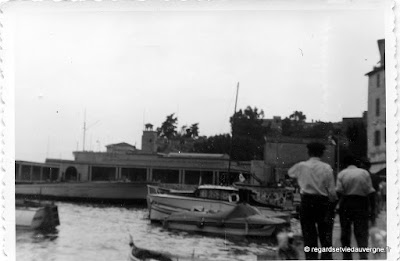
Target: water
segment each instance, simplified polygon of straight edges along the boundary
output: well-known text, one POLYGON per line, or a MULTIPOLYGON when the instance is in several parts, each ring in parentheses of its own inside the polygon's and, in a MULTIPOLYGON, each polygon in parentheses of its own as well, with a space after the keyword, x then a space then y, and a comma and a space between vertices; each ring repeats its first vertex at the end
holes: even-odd
POLYGON ((275 248, 271 240, 257 240, 241 238, 223 238, 164 230, 160 225, 151 224, 148 218, 148 210, 144 207, 134 207, 128 208, 116 206, 106 206, 90 204, 77 204, 61 202, 57 202, 61 223, 56 232, 44 234, 32 231, 17 231, 16 240, 16 256, 18 261, 75 260, 127 260, 129 252, 129 233, 132 235, 137 246, 155 250, 169 252, 188 260, 193 254, 197 258, 203 260, 257 260, 257 255, 272 254, 275 248))

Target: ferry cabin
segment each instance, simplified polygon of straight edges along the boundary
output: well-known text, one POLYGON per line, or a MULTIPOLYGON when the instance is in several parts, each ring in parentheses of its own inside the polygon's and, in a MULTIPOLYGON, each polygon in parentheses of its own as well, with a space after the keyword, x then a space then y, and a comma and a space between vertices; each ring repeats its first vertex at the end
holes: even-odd
POLYGON ((118 182, 116 181, 141 183, 150 182, 155 182, 170 185, 175 184, 181 187, 203 184, 231 184, 239 180, 239 174, 241 173, 245 176, 246 180, 250 181, 250 162, 231 162, 230 173, 228 178, 229 155, 220 154, 178 153, 169 153, 165 154, 159 153, 143 153, 143 151, 132 151, 128 153, 120 153, 79 151, 73 153, 76 160, 47 159, 45 163, 39 163, 23 161, 16 161, 15 166, 15 179, 17 183, 70 182, 93 182, 100 181, 118 182))

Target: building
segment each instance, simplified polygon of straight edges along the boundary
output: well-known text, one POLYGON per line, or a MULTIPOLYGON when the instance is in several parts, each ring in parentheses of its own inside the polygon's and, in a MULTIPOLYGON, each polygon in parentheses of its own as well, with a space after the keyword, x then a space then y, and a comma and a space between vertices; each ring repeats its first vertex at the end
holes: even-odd
POLYGON ((271 119, 263 119, 262 126, 265 127, 269 128, 274 131, 281 133, 282 129, 282 120, 280 116, 273 116, 273 118, 271 119))
POLYGON ((380 57, 379 65, 373 68, 373 70, 367 73, 368 79, 368 114, 367 118, 368 156, 371 163, 371 167, 370 172, 375 173, 385 168, 386 168, 386 94, 385 87, 386 89, 385 80, 385 39, 378 40, 378 46, 380 57))
POLYGON ((15 178, 17 182, 47 182, 45 181, 70 182, 111 181, 152 182, 159 182, 167 184, 175 184, 190 185, 231 183, 237 181, 240 173, 243 173, 249 179, 250 167, 250 163, 242 162, 230 162, 229 156, 225 154, 183 153, 174 152, 162 153, 157 152, 157 140, 156 132, 149 129, 143 132, 142 141, 143 150, 138 150, 134 146, 127 143, 122 143, 107 145, 107 152, 79 151, 73 152, 74 160, 51 159, 46 159, 45 163, 38 163, 22 161, 16 161, 16 169, 15 178))
POLYGON ((267 138, 264 149, 264 161, 252 162, 252 172, 254 172, 258 178, 262 179, 264 183, 275 183, 286 178, 288 169, 297 163, 308 159, 307 144, 311 142, 320 142, 325 144, 327 148, 322 159, 325 162, 335 168, 335 149, 336 147, 327 140, 317 139, 311 139, 288 137, 279 137, 277 138, 267 138))
POLYGON ((112 144, 106 146, 107 152, 110 153, 122 153, 120 154, 130 153, 136 151, 136 147, 130 144, 123 142, 122 143, 112 144))

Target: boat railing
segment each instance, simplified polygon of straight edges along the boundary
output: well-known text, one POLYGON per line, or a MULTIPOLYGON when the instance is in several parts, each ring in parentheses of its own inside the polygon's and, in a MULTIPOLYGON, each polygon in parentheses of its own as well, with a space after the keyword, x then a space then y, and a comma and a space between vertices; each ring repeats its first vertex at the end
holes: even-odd
POLYGON ((169 193, 169 189, 162 188, 158 186, 151 185, 147 185, 148 190, 148 194, 164 194, 169 193))

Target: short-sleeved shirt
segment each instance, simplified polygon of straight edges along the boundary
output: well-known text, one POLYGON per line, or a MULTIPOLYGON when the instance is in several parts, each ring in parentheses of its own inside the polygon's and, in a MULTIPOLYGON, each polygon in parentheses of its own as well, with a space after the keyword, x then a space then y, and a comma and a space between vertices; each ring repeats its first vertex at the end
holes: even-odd
POLYGON ((362 196, 366 196, 371 193, 376 192, 372 185, 372 180, 371 182, 370 174, 365 170, 357 167, 351 164, 350 166, 340 172, 338 176, 336 187, 336 191, 346 196, 351 195, 362 196))
POLYGON ((297 179, 300 189, 300 194, 307 194, 327 196, 329 197, 336 198, 335 186, 334 181, 333 171, 330 165, 321 161, 320 158, 315 157, 311 157, 309 160, 297 163, 289 169, 288 174, 291 177, 297 179))

